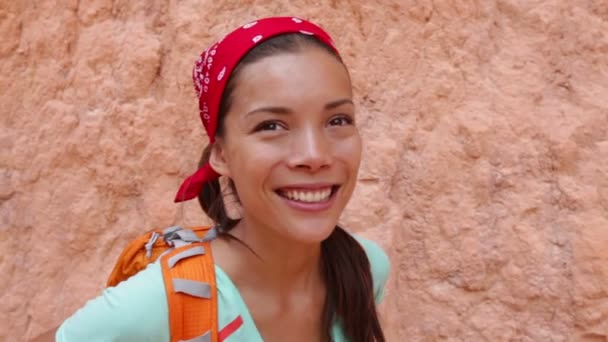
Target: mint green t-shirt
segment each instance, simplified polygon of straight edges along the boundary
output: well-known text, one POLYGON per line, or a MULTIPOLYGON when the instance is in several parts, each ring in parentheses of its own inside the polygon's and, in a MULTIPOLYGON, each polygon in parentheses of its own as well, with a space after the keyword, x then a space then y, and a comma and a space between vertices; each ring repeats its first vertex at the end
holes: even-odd
MULTIPOLYGON (((100 296, 89 301, 62 324, 56 334, 56 342, 117 342, 122 341, 129 342, 136 341, 165 342, 170 341, 167 300, 160 263, 156 262, 151 264, 144 270, 115 287, 105 289, 100 296)), ((242 320, 241 326, 223 341, 228 342, 259 342, 263 340, 238 290, 226 273, 217 265, 215 266, 218 297, 219 330, 237 319, 242 320)), ((370 261, 374 287, 375 303, 380 303, 383 298, 385 285, 390 267, 389 260, 385 252, 375 243, 361 237, 355 237, 364 248, 370 261)), ((346 342, 339 325, 333 325, 332 332, 335 342, 346 342)))

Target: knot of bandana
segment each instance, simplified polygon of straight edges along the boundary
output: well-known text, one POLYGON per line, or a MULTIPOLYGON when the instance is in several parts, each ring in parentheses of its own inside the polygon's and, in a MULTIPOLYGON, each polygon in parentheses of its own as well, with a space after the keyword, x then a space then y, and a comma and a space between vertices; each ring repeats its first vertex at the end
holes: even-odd
MULTIPOLYGON (((313 36, 333 49, 338 53, 330 36, 318 26, 308 21, 294 17, 270 17, 251 22, 235 30, 205 50, 196 61, 192 75, 195 91, 199 101, 199 109, 202 122, 208 135, 210 144, 214 142, 217 129, 219 109, 222 96, 229 78, 234 69, 242 58, 254 47, 271 38, 282 34, 297 33, 313 36)), ((198 196, 205 183, 217 179, 220 175, 207 163, 182 183, 175 198, 175 202, 187 201, 198 196)))

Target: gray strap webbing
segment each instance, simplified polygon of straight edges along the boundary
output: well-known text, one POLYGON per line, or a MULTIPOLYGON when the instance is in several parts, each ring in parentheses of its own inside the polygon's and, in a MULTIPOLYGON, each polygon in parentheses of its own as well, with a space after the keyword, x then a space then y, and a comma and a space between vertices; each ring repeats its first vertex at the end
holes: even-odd
POLYGON ((188 229, 184 229, 182 230, 176 231, 175 234, 182 240, 188 242, 200 242, 201 240, 192 230, 188 229))
POLYGON ((179 279, 175 278, 177 279, 173 279, 173 283, 174 291, 190 295, 195 297, 204 298, 208 299, 211 298, 211 286, 207 283, 183 279, 179 279))
POLYGON ((182 227, 180 226, 174 226, 166 228, 163 231, 163 235, 166 235, 182 229, 182 227))
POLYGON ((191 256, 203 255, 205 254, 205 250, 203 246, 197 246, 185 250, 177 254, 176 254, 169 258, 168 263, 169 267, 172 268, 180 261, 186 258, 193 257, 191 256))
POLYGON ((209 331, 202 335, 188 340, 179 340, 179 342, 210 342, 211 340, 211 332, 209 331))
POLYGON ((209 229, 202 239, 202 242, 205 242, 213 240, 216 238, 217 238, 217 226, 212 227, 214 228, 209 229))
POLYGON ((183 241, 180 239, 173 239, 172 241, 171 239, 169 245, 171 245, 175 247, 175 248, 179 248, 183 246, 189 245, 192 243, 190 242, 183 241))
POLYGON ((189 229, 184 229, 179 226, 173 226, 175 227, 170 227, 163 230, 163 238, 169 246, 173 246, 177 248, 188 244, 192 242, 200 242, 202 241, 195 232, 189 229))
POLYGON ((145 245, 146 254, 147 258, 151 258, 152 253, 152 249, 154 245, 158 239, 160 235, 159 233, 155 232, 154 231, 149 240, 145 245))

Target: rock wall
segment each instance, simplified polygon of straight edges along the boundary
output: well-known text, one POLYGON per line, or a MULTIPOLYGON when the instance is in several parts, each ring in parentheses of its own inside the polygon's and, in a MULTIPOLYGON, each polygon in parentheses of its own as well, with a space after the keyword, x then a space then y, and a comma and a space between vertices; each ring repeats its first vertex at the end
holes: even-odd
POLYGON ((178 1, 70 0, 64 1, 1 1, 0 6, 0 230, 0 303, 0 341, 23 341, 55 326, 89 298, 97 294, 125 242, 146 229, 178 223, 195 224, 205 220, 194 202, 176 206, 171 201, 181 179, 193 171, 206 139, 198 118, 190 77, 192 63, 204 47, 233 28, 263 15, 297 15, 319 23, 334 36, 352 72, 366 151, 357 190, 343 221, 354 230, 382 243, 394 264, 383 312, 388 341, 608 341, 608 3, 604 0, 541 1, 535 0, 390 1, 323 0, 319 1, 191 0, 178 1))

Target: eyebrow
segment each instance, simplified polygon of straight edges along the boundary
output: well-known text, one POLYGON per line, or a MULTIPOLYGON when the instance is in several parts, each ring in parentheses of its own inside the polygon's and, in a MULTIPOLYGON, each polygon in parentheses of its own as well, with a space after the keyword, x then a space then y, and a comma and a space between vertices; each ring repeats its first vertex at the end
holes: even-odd
MULTIPOLYGON (((284 115, 292 113, 293 111, 286 107, 268 106, 266 107, 260 107, 248 112, 246 116, 257 113, 262 112, 277 114, 284 115)), ((341 99, 327 103, 324 107, 325 110, 329 110, 334 109, 341 106, 345 104, 350 104, 354 106, 353 100, 349 99, 341 99)))

